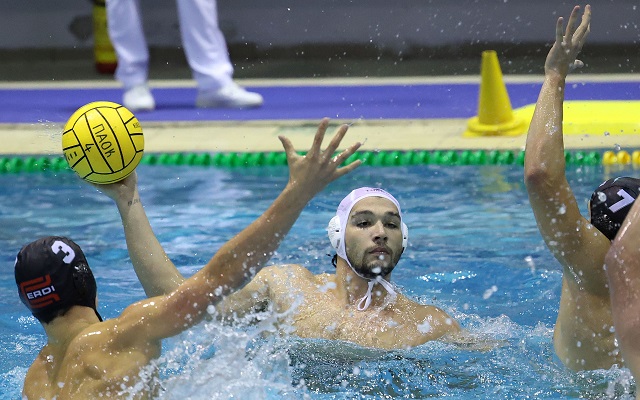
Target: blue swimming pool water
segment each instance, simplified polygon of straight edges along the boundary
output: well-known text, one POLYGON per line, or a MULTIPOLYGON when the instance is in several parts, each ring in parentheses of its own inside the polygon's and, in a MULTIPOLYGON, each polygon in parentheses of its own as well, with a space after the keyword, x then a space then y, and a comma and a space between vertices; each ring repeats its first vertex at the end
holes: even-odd
MULTIPOLYGON (((164 343, 165 352, 159 363, 164 391, 162 398, 223 399, 343 399, 364 398, 507 399, 633 398, 635 386, 626 368, 575 373, 564 368, 552 351, 551 340, 559 300, 561 275, 559 265, 548 252, 538 232, 524 191, 521 166, 423 166, 415 167, 364 167, 330 186, 310 203, 274 258, 273 263, 301 263, 316 273, 332 271, 325 228, 342 196, 357 186, 380 186, 394 193, 401 203, 410 232, 410 245, 392 277, 401 290, 418 301, 440 306, 457 318, 480 342, 467 348, 436 342, 408 350, 386 351, 362 348, 348 343, 261 335, 272 328, 270 318, 255 326, 240 330, 209 322, 164 343)), ((41 327, 18 300, 13 277, 13 261, 20 246, 40 236, 58 234, 73 237, 83 248, 98 280, 100 311, 107 319, 116 316, 130 303, 145 297, 129 263, 121 226, 114 204, 70 173, 0 175, 0 279, 0 371, 0 399, 18 399, 26 369, 46 340, 41 327)), ((286 181, 287 169, 280 167, 226 170, 213 168, 140 166, 141 195, 156 234, 182 272, 188 276, 202 266, 221 244, 259 215, 275 197, 286 181)), ((569 167, 568 176, 583 211, 592 188, 613 174, 637 175, 636 170, 609 171, 601 167, 569 167)))

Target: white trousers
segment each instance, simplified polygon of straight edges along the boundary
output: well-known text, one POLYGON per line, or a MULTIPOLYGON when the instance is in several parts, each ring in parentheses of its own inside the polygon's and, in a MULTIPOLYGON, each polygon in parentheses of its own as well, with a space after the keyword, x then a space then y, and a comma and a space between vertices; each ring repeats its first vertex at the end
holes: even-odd
MULTIPOLYGON (((216 0, 177 0, 178 13, 180 24, 181 38, 187 59, 199 89, 217 89, 232 82, 233 69, 224 37, 218 26, 218 20, 216 0)), ((149 53, 143 29, 142 16, 140 12, 140 0, 107 0, 106 5, 109 35, 118 58, 118 65, 115 75, 117 80, 121 82, 126 89, 138 85, 146 83, 148 79, 149 53)))

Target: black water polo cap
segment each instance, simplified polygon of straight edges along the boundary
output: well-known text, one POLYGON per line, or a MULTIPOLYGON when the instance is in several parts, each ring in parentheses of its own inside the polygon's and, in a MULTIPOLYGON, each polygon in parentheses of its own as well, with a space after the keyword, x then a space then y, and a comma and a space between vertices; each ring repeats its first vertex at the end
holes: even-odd
POLYGON ((592 195, 590 201, 591 223, 606 236, 610 240, 614 239, 630 209, 640 192, 640 179, 628 177, 618 177, 606 181, 597 188, 592 195))
POLYGON ((49 236, 37 240, 23 247, 17 255, 15 263, 15 277, 19 295, 22 301, 37 319, 44 323, 48 323, 75 305, 90 307, 95 311, 100 321, 103 321, 96 309, 96 301, 97 289, 95 279, 89 267, 84 254, 78 245, 67 237, 49 236))

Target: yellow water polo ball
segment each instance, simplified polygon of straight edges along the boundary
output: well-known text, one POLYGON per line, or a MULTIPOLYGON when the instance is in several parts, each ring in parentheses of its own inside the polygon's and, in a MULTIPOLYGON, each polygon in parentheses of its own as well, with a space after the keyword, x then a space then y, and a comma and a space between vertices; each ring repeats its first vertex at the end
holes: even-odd
POLYGON ((116 182, 125 178, 133 172, 141 160, 144 150, 144 137, 140 123, 131 111, 119 104, 106 101, 100 101, 87 104, 75 111, 65 125, 62 137, 62 148, 64 156, 69 165, 81 178, 93 183, 104 184, 116 182))

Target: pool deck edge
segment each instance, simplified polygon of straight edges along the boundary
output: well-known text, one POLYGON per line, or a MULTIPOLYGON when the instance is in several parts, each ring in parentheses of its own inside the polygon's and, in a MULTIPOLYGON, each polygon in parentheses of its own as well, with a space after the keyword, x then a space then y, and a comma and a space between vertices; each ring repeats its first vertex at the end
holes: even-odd
MULTIPOLYGON (((288 136, 297 149, 304 150, 310 146, 318 121, 304 120, 271 120, 264 121, 154 122, 144 123, 145 151, 151 153, 196 152, 258 152, 283 150, 278 135, 288 136)), ((343 143, 343 147, 356 141, 364 142, 361 150, 519 150, 525 147, 526 133, 514 136, 463 137, 467 124, 467 119, 442 119, 402 120, 386 119, 372 121, 358 120, 351 127, 343 143)), ((3 142, 0 153, 4 155, 61 155, 61 139, 62 125, 52 124, 0 124, 0 138, 3 142)), ((565 149, 598 149, 613 150, 638 148, 639 142, 637 135, 625 134, 595 135, 565 135, 565 149)), ((341 123, 354 122, 333 120, 329 132, 333 131, 341 123)))

